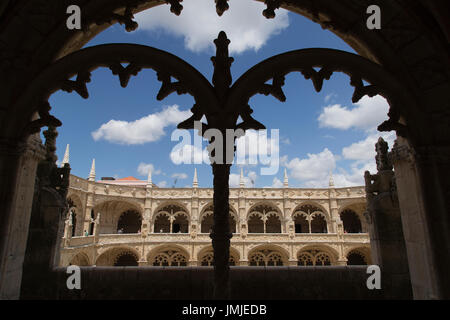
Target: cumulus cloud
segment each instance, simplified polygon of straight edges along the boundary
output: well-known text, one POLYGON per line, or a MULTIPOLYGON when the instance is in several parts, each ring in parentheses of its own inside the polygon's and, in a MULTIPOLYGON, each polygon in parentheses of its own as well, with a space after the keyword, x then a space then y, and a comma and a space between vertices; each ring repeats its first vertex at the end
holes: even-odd
POLYGON ((283 182, 279 179, 275 177, 273 180, 272 185, 267 187, 264 188, 282 188, 284 186, 283 182))
POLYGON ((347 147, 343 148, 342 154, 345 159, 351 160, 370 161, 374 160, 376 153, 375 149, 375 145, 381 136, 391 147, 393 145, 396 138, 395 132, 384 132, 382 133, 373 133, 369 135, 366 139, 355 143, 347 147))
POLYGON ((191 116, 193 114, 188 110, 182 112, 177 104, 172 106, 167 106, 161 111, 131 122, 118 120, 111 120, 92 133, 92 136, 95 141, 101 140, 105 140, 109 142, 125 145, 138 145, 157 141, 166 134, 164 130, 167 126, 175 125, 191 116))
POLYGON ((221 30, 225 31, 231 42, 229 49, 231 53, 240 53, 247 50, 259 50, 270 38, 289 26, 288 11, 281 9, 277 11, 276 19, 267 19, 261 14, 265 7, 262 3, 252 1, 230 0, 230 8, 221 18, 216 14, 214 2, 210 0, 185 0, 183 3, 184 9, 179 17, 171 13, 167 6, 163 5, 136 15, 136 19, 140 26, 139 30, 145 30, 150 31, 161 30, 184 38, 185 47, 194 52, 200 52, 214 47, 213 41, 221 30))
POLYGON ((146 163, 141 162, 138 166, 137 171, 141 176, 147 176, 150 170, 152 173, 152 175, 157 175, 161 173, 161 171, 159 170, 155 170, 154 165, 149 163, 148 164, 146 163))
POLYGON ((286 163, 286 167, 290 170, 289 176, 300 181, 304 181, 306 185, 313 187, 323 186, 323 182, 327 181, 330 171, 335 169, 336 165, 336 158, 334 154, 326 147, 323 151, 317 154, 308 154, 307 158, 303 159, 295 158, 290 161, 286 163))
MULTIPOLYGON (((333 176, 336 187, 347 187, 364 185, 364 172, 369 171, 373 173, 377 172, 375 160, 375 145, 380 136, 388 143, 389 147, 393 146, 396 136, 394 132, 384 133, 378 133, 372 132, 367 138, 342 149, 342 155, 337 155, 326 149, 317 154, 309 154, 303 159, 295 158, 289 161, 286 157, 284 161, 286 166, 289 170, 289 177, 298 180, 306 187, 319 188, 327 187, 329 183, 329 174, 333 171, 333 176), (343 161, 349 162, 349 170, 342 167, 343 161)), ((279 185, 278 179, 274 179, 274 185, 279 185)))
POLYGON ((374 129, 383 122, 388 119, 387 114, 389 110, 389 106, 386 100, 381 96, 376 96, 372 98, 365 96, 359 102, 355 104, 355 107, 351 108, 337 104, 325 107, 320 115, 318 119, 320 127, 331 128, 343 130, 347 130, 353 128, 365 130, 372 130, 374 129))

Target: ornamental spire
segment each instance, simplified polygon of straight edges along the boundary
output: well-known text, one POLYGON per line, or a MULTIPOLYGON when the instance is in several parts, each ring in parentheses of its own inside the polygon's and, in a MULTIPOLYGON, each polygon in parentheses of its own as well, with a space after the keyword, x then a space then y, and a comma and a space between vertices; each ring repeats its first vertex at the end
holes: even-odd
POLYGON ((198 188, 198 181, 197 170, 195 167, 193 182, 193 188, 198 188))
POLYGON ((95 181, 96 174, 95 167, 95 159, 93 159, 91 169, 88 180, 91 181, 95 181))
POLYGON ((240 177, 240 182, 239 180, 240 188, 244 188, 245 186, 244 176, 243 172, 243 168, 241 168, 240 177))
POLYGON ((151 170, 149 170, 147 182, 147 186, 148 188, 152 188, 152 174, 151 170))
POLYGON ((283 184, 285 188, 288 188, 289 186, 287 171, 286 167, 284 170, 284 182, 283 184))
POLYGON ((63 160, 61 164, 61 167, 64 167, 65 164, 69 164, 69 157, 70 155, 69 150, 70 146, 71 145, 67 144, 63 160))
POLYGON ((333 175, 331 170, 330 172, 329 185, 330 187, 334 187, 334 180, 333 175))

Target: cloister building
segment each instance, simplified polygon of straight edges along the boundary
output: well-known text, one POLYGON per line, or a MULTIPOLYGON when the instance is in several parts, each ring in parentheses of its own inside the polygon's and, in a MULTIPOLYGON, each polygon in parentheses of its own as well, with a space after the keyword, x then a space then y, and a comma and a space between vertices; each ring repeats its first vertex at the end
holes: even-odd
MULTIPOLYGON (((131 177, 120 179, 105 178, 99 181, 95 180, 95 166, 94 162, 89 178, 85 179, 71 175, 68 195, 69 213, 66 220, 59 265, 101 266, 211 266, 213 262, 213 250, 210 237, 213 221, 213 190, 209 188, 199 188, 196 169, 194 176, 192 188, 159 188, 151 182, 151 173, 147 182, 131 177)), ((330 188, 318 189, 289 188, 288 178, 285 171, 284 188, 245 188, 242 173, 240 187, 230 189, 230 230, 233 234, 231 241, 230 266, 297 266, 364 265, 371 263, 369 230, 364 215, 366 204, 364 187, 336 188, 330 176, 330 188)))

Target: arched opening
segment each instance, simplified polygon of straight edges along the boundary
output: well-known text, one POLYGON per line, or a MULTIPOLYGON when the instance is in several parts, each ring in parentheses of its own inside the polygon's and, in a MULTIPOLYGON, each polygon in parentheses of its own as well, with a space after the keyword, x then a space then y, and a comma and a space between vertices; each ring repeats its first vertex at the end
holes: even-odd
POLYGON ((167 214, 160 214, 156 217, 154 225, 154 233, 170 233, 170 220, 167 214))
POLYGON ((318 249, 309 249, 301 251, 298 255, 298 266, 331 266, 333 261, 331 255, 325 251, 318 249))
POLYGON ((81 252, 77 254, 70 260, 69 265, 82 266, 90 266, 89 259, 85 253, 81 252))
POLYGON ((295 229, 296 233, 328 233, 328 228, 327 223, 326 216, 322 209, 317 206, 310 204, 305 204, 295 209, 293 213, 293 218, 295 225, 295 229))
POLYGON ((71 213, 72 213, 72 236, 73 238, 76 234, 77 221, 76 214, 75 210, 72 209, 71 213))
POLYGON ((121 254, 116 258, 114 265, 115 266, 138 266, 138 260, 136 256, 132 253, 130 252, 126 252, 121 254))
MULTIPOLYGON (((214 266, 214 253, 211 251, 203 255, 200 260, 200 266, 214 266)), ((236 260, 232 254, 230 254, 229 263, 230 266, 235 266, 236 264, 236 260)))
MULTIPOLYGON (((202 210, 203 214, 201 222, 201 233, 211 233, 212 231, 214 220, 213 209, 214 211, 213 205, 210 205, 206 207, 206 208, 202 210)), ((232 233, 236 233, 237 231, 237 225, 234 212, 230 209, 229 216, 229 224, 230 232, 232 233)))
POLYGON ((248 224, 248 233, 264 233, 264 221, 263 221, 261 216, 257 214, 253 214, 249 217, 248 224))
POLYGON ((163 206, 156 211, 156 217, 154 221, 154 233, 189 233, 189 216, 186 209, 182 206, 177 204, 168 204, 163 206))
POLYGON ((89 235, 93 235, 94 233, 95 224, 94 222, 95 218, 95 214, 93 209, 92 208, 90 216, 91 220, 91 221, 89 225, 89 235))
POLYGON ((343 211, 340 215, 340 217, 343 223, 344 231, 346 233, 362 233, 362 228, 361 221, 358 216, 353 210, 348 209, 343 211))
POLYGON ((328 232, 327 227, 327 223, 324 216, 320 215, 315 215, 312 217, 311 224, 311 233, 326 233, 328 232))
POLYGON ((256 249, 250 253, 248 258, 250 266, 283 266, 285 263, 283 256, 281 252, 275 249, 256 249))
POLYGON ((128 247, 114 247, 107 250, 100 254, 96 260, 95 265, 98 266, 138 266, 139 257, 137 253, 132 248, 128 247))
POLYGON ((268 215, 266 223, 266 233, 281 233, 282 231, 281 227, 281 223, 280 219, 278 215, 273 213, 273 214, 268 215))
POLYGON ((237 231, 237 224, 235 218, 235 217, 232 213, 231 211, 230 213, 229 220, 229 224, 230 232, 232 233, 236 233, 237 231))
POLYGON ((309 224, 309 223, 304 215, 298 214, 299 215, 295 215, 294 219, 295 227, 295 233, 310 233, 309 224))
POLYGON ((212 232, 213 222, 213 213, 208 213, 204 215, 201 224, 201 233, 208 233, 208 234, 212 232))
POLYGON ((214 256, 213 252, 209 252, 203 256, 201 260, 201 266, 213 266, 214 264, 214 256))
POLYGON ((189 222, 187 216, 183 214, 176 216, 173 222, 173 233, 188 233, 189 231, 189 222))
POLYGON ((118 222, 117 228, 117 232, 120 233, 130 234, 135 233, 139 233, 141 230, 142 218, 139 212, 138 212, 134 210, 130 210, 121 214, 121 215, 118 222))
POLYGON ((249 211, 248 222, 248 233, 282 233, 281 213, 275 205, 271 203, 262 203, 254 205, 249 211))
POLYGON ((347 256, 347 265, 367 265, 366 257, 361 253, 357 251, 351 251, 347 256))
POLYGON ((180 267, 188 265, 188 257, 185 253, 178 249, 174 249, 170 248, 171 249, 160 250, 155 253, 150 253, 150 258, 149 260, 153 266, 171 266, 180 267))

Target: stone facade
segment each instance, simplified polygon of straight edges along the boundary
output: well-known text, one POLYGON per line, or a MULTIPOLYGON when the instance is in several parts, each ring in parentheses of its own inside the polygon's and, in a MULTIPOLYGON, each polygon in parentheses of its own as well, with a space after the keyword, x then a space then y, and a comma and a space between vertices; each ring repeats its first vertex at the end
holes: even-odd
MULTIPOLYGON (((123 265, 129 257, 128 265, 138 264, 142 266, 164 265, 189 266, 212 265, 212 248, 209 234, 212 224, 212 212, 213 190, 209 188, 199 188, 195 177, 192 188, 158 188, 149 181, 126 181, 96 181, 92 178, 88 180, 71 175, 68 196, 70 208, 61 249, 60 267, 71 264, 104 266, 123 265), (134 215, 140 224, 139 228, 121 233, 117 230, 129 227, 121 222, 125 215, 134 215)), ((360 257, 365 264, 371 264, 370 240, 364 215, 366 204, 364 187, 335 188, 331 181, 329 188, 317 189, 288 188, 286 178, 284 188, 247 188, 243 187, 230 189, 230 224, 233 232, 230 255, 231 264, 240 266, 255 265, 347 265, 349 255, 360 257), (344 217, 344 213, 356 217, 353 222, 344 217), (351 226, 359 221, 359 229, 351 226)), ((133 225, 133 218, 127 221, 133 225)))

